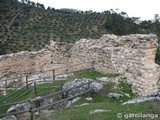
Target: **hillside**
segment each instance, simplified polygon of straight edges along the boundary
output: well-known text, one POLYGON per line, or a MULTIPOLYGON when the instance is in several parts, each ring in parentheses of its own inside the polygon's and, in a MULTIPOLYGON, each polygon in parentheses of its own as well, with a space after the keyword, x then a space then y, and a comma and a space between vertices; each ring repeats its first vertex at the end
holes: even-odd
POLYGON ((89 37, 96 38, 100 36, 101 34, 106 33, 105 29, 101 26, 105 23, 106 18, 105 14, 95 13, 81 12, 83 13, 76 12, 74 13, 61 11, 53 9, 48 10, 30 5, 19 3, 15 5, 9 5, 2 3, 0 5, 0 19, 1 17, 0 24, 1 27, 0 32, 0 47, 0 54, 4 54, 8 53, 17 52, 23 50, 28 50, 30 51, 40 49, 44 47, 50 40, 61 41, 73 42, 83 37, 89 37))
POLYGON ((0 3, 0 55, 4 54, 13 53, 26 50, 31 51, 42 49, 45 45, 49 43, 50 40, 68 42, 74 42, 82 38, 99 38, 102 34, 109 33, 113 33, 117 35, 124 35, 134 33, 154 33, 159 36, 160 23, 157 20, 154 24, 150 21, 142 21, 140 25, 135 23, 139 18, 129 18, 125 12, 117 13, 113 10, 101 12, 101 13, 90 11, 81 11, 69 9, 60 9, 60 10, 48 7, 49 8, 45 9, 43 4, 37 3, 32 2, 28 0, 22 0, 19 3, 18 0, 1 0, 0 3))

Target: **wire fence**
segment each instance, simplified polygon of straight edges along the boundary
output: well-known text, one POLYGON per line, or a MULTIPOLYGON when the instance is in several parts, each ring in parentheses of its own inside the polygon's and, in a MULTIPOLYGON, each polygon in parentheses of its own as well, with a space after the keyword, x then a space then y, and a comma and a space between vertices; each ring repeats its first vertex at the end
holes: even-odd
MULTIPOLYGON (((15 115, 24 113, 29 112, 30 114, 30 120, 33 120, 33 116, 35 115, 33 115, 36 111, 43 110, 49 108, 50 108, 55 105, 58 104, 59 104, 72 99, 84 94, 92 91, 92 90, 89 86, 88 90, 85 91, 77 94, 73 96, 65 98, 66 99, 62 99, 58 101, 42 106, 41 106, 37 108, 33 108, 31 107, 25 110, 22 110, 17 112, 13 112, 9 113, 1 114, 0 117, 2 117, 10 115, 15 115)), ((59 91, 55 93, 47 95, 37 99, 30 99, 23 101, 11 103, 6 104, 1 106, 1 107, 5 107, 7 106, 19 104, 24 103, 29 103, 31 104, 39 100, 41 100, 45 98, 52 97, 56 95, 63 94, 65 92, 67 92, 73 89, 78 88, 85 85, 91 86, 89 85, 94 81, 89 81, 89 82, 81 84, 81 85, 70 88, 65 90, 59 91)))
POLYGON ((80 65, 84 64, 89 63, 93 64, 95 61, 86 61, 88 62, 84 62, 76 64, 70 65, 66 67, 67 66, 62 67, 58 67, 46 70, 42 71, 44 72, 40 71, 37 71, 33 73, 23 73, 26 75, 22 75, 18 77, 8 78, 4 80, 0 80, 0 82, 3 82, 15 79, 21 79, 22 77, 26 77, 27 75, 27 77, 31 75, 36 75, 41 73, 45 73, 49 71, 51 71, 63 69, 68 69, 68 68, 80 65))
MULTIPOLYGON (((64 73, 58 74, 56 76, 55 71, 58 70, 63 69, 67 69, 71 67, 80 65, 90 63, 92 67, 92 64, 95 62, 93 61, 89 61, 81 63, 63 67, 59 67, 51 69, 49 69, 45 71, 41 72, 39 71, 29 75, 27 72, 25 75, 20 75, 20 77, 8 78, 7 78, 4 80, 0 80, 0 83, 2 83, 1 85, 5 83, 5 84, 1 90, 4 94, 8 94, 6 93, 7 91, 7 89, 15 88, 19 88, 20 87, 24 84, 26 84, 26 85, 30 83, 31 82, 37 81, 41 82, 45 82, 49 81, 46 79, 50 79, 50 80, 52 79, 54 81, 56 77, 60 76, 61 75, 72 73, 75 71, 62 72, 64 73), (44 74, 49 71, 52 71, 52 75, 48 75, 44 77, 40 76, 37 78, 33 79, 29 79, 29 76, 40 74, 44 74), (15 80, 19 80, 17 81, 15 83, 15 80), (12 81, 10 84, 9 81, 12 81), (23 79, 25 78, 25 80, 21 80, 23 79)), ((28 86, 27 87, 28 89, 28 86)))
MULTIPOLYGON (((33 103, 37 101, 37 100, 41 100, 45 98, 53 97, 57 95, 61 95, 61 97, 63 93, 75 88, 82 87, 80 86, 86 85, 84 84, 83 84, 79 86, 74 87, 66 90, 62 90, 62 81, 64 80, 55 80, 55 77, 61 75, 72 73, 79 71, 90 70, 88 69, 93 69, 93 67, 77 70, 73 71, 69 71, 64 73, 58 74, 55 75, 55 70, 61 69, 65 69, 66 67, 61 67, 57 68, 49 70, 47 71, 53 71, 53 73, 52 75, 39 78, 28 80, 28 75, 26 76, 26 80, 25 82, 13 83, 12 86, 15 86, 18 84, 24 84, 26 85, 22 87, 17 90, 16 90, 10 94, 7 95, 0 99, 0 103, 10 98, 16 94, 17 93, 21 91, 26 88, 28 89, 20 95, 9 102, 5 104, 0 104, 0 109, 5 108, 3 107, 8 107, 13 105, 25 103, 33 103), (36 98, 37 94, 37 89, 44 89, 47 88, 59 88, 61 89, 57 92, 51 93, 53 94, 48 94, 37 99, 32 99, 32 98, 25 100, 16 102, 16 101, 29 93, 33 91, 36 98), (38 83, 55 82, 57 81, 61 81, 61 84, 58 86, 51 86, 43 87, 45 86, 40 87, 36 85, 38 83), (47 78, 51 78, 53 80, 46 80, 47 78)), ((74 97, 79 96, 88 92, 92 90, 89 89, 88 90, 75 96, 63 99, 59 101, 54 102, 45 106, 42 106, 38 108, 29 108, 29 109, 18 112, 14 112, 10 113, 1 114, 0 117, 3 117, 9 115, 14 115, 23 113, 28 112, 32 113, 31 114, 31 120, 33 119, 33 113, 39 110, 44 109, 50 106, 55 106, 53 105, 58 104, 71 99, 76 98, 74 97)), ((66 66, 68 67, 66 68, 71 67, 87 63, 93 63, 93 61, 89 62, 88 62, 77 64, 72 65, 70 66, 66 66)), ((7 83, 6 80, 19 79, 17 78, 11 78, 9 79, 8 79, 1 81, 0 82, 3 82, 7 83)), ((11 87, 11 84, 9 87, 6 83, 5 85, 5 89, 7 90, 7 88, 11 87)), ((91 82, 85 84, 88 84, 88 86, 91 82)), ((35 73, 38 74, 38 73, 39 72, 35 73)))

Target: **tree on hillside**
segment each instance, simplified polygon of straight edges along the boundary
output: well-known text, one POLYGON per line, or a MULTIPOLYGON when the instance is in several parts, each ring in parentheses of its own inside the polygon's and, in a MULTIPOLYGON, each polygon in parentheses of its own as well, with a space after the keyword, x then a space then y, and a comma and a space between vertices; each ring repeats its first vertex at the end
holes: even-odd
POLYGON ((126 13, 122 14, 124 13, 119 14, 115 13, 110 14, 112 13, 108 14, 105 25, 106 30, 117 35, 125 35, 130 34, 137 33, 139 28, 137 24, 134 22, 136 20, 131 18, 126 18, 120 15, 123 14, 123 15, 126 13))
POLYGON ((154 19, 159 21, 160 19, 160 18, 159 14, 155 14, 154 17, 154 19))

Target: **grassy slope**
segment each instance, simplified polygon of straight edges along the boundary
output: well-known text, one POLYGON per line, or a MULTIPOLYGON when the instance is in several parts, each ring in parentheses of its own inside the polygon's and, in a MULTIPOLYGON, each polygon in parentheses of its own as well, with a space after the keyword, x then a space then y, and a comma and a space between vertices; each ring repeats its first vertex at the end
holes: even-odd
MULTIPOLYGON (((36 96, 44 96, 50 93, 53 93, 61 89, 59 88, 51 88, 49 87, 55 86, 59 86, 61 85, 61 82, 56 82, 52 83, 45 83, 37 85, 37 88, 42 88, 40 89, 35 90, 37 91, 37 95, 36 96), (43 88, 44 87, 46 88, 43 88)), ((24 92, 28 90, 27 88, 24 89, 18 92, 12 96, 5 100, 4 100, 0 103, 1 105, 6 104, 10 102, 16 98, 17 97, 24 93, 24 92)), ((14 102, 16 102, 26 100, 32 98, 34 98, 35 97, 35 93, 33 89, 32 91, 27 94, 23 96, 14 102)), ((9 107, 5 107, 0 109, 0 114, 3 113, 5 113, 9 107)), ((14 92, 16 91, 14 90, 9 90, 8 93, 8 95, 13 93, 14 92)), ((1 96, 0 94, 0 99, 4 97, 5 96, 1 96)), ((63 82, 62 82, 63 85, 65 83, 63 82)), ((32 88, 34 87, 29 87, 32 88)))
MULTIPOLYGON (((158 108, 159 104, 160 103, 152 102, 148 102, 133 104, 124 106, 116 102, 110 101, 112 100, 108 100, 105 102, 100 102, 91 104, 87 106, 75 107, 67 108, 61 111, 57 112, 51 113, 41 118, 40 120, 115 120, 117 119, 117 115, 118 113, 122 113, 123 115, 128 114, 135 113, 140 114, 138 113, 152 114, 150 113, 154 114, 156 113, 156 114, 160 113, 160 110, 155 112, 155 113, 151 110, 150 109, 153 104, 158 105, 156 108, 158 108), (109 110, 109 112, 104 113, 90 114, 90 110, 101 109, 109 110)), ((150 118, 144 118, 144 120, 150 120, 150 118)), ((143 119, 141 118, 137 118, 136 120, 141 120, 143 119)), ((134 118, 130 119, 133 120, 135 120, 136 119, 134 118)), ((157 119, 153 119, 155 120, 159 120, 158 117, 157 119)), ((123 118, 124 120, 124 117, 123 118)))
POLYGON ((42 49, 45 45, 49 43, 50 40, 61 41, 70 42, 74 42, 80 39, 81 38, 89 38, 87 37, 95 38, 99 38, 102 34, 106 32, 104 27, 103 26, 105 22, 106 16, 105 14, 96 13, 82 12, 65 12, 58 10, 47 10, 24 4, 20 4, 16 5, 18 6, 2 4, 0 1, 0 54, 4 54, 9 53, 25 50, 29 50, 30 51, 42 49))
MULTIPOLYGON (((96 93, 92 94, 88 93, 80 97, 82 99, 75 104, 78 105, 89 102, 91 104, 87 106, 75 107, 73 106, 69 108, 65 108, 64 110, 56 111, 52 113, 46 115, 40 118, 40 120, 113 120, 117 119, 117 113, 122 113, 123 115, 131 113, 143 113, 148 114, 146 113, 154 114, 158 114, 158 112, 160 116, 160 102, 153 101, 151 102, 146 102, 128 105, 120 105, 124 102, 135 97, 136 95, 132 93, 131 86, 127 84, 124 78, 122 78, 124 81, 117 85, 114 84, 116 83, 109 82, 105 83, 104 86, 102 90, 96 93), (124 97, 119 99, 119 100, 111 98, 108 98, 108 94, 111 92, 122 93, 122 94, 126 93, 130 95, 130 97, 124 96, 124 97), (108 112, 104 113, 97 113, 92 115, 91 116, 90 111, 96 109, 102 109, 109 110, 108 112), (93 99, 92 101, 88 101, 87 102, 86 97, 92 97, 93 99)), ((74 73, 74 77, 70 78, 72 79, 79 78, 89 78, 94 79, 94 78, 107 76, 108 77, 116 77, 120 75, 115 73, 113 74, 104 74, 106 75, 90 70, 86 70, 88 71, 83 71, 74 73)), ((48 93, 52 93, 58 90, 53 88, 53 89, 48 88, 46 89, 38 89, 37 91, 38 95, 37 96, 41 95, 45 95, 48 93)), ((44 87, 56 85, 60 85, 59 81, 58 83, 47 83, 36 86, 38 87, 44 87)), ((18 101, 28 99, 32 97, 34 97, 34 92, 31 92, 31 93, 18 100, 18 101)), ((9 101, 24 92, 25 91, 22 91, 12 98, 9 99, 9 101)), ((4 108, 0 110, 1 113, 3 113, 9 108, 4 108)), ((3 104, 9 102, 7 101, 3 101, 3 104)), ((137 119, 141 120, 142 118, 137 119)), ((12 90, 10 93, 13 92, 12 90)), ((134 117, 133 120, 135 120, 134 117)), ((157 120, 159 119, 154 119, 157 120)))
MULTIPOLYGON (((139 103, 127 105, 120 105, 124 102, 135 97, 136 95, 132 93, 131 86, 126 83, 127 82, 122 82, 115 87, 117 88, 114 88, 115 84, 111 82, 104 84, 104 86, 102 90, 97 93, 92 94, 88 94, 81 96, 81 100, 76 103, 76 105, 79 105, 85 103, 90 103, 90 105, 78 107, 75 107, 73 106, 69 108, 65 108, 64 110, 57 111, 46 115, 40 118, 39 120, 115 120, 117 119, 117 115, 118 113, 122 113, 123 117, 123 119, 128 117, 124 114, 138 113, 137 114, 143 113, 148 114, 159 114, 160 116, 160 102, 154 101, 139 103), (124 97, 119 99, 119 100, 107 97, 109 92, 114 92, 121 93, 124 95, 124 93, 126 93, 130 95, 130 97, 125 96, 124 97), (109 110, 108 112, 104 113, 102 113, 90 114, 90 110, 101 109, 109 110), (94 99, 91 101, 87 101, 85 98, 89 96, 90 96, 94 99)), ((116 77, 119 75, 117 74, 112 74, 104 75, 94 71, 89 71, 85 72, 77 73, 75 75, 79 78, 85 77, 90 78, 95 78, 96 76, 101 77, 103 76, 116 77)), ((142 118, 136 118, 136 120, 142 120, 142 118)), ((143 118, 146 120, 150 120, 150 118, 143 118)), ((135 120, 135 118, 131 118, 131 120, 135 120)), ((158 118, 154 120, 159 120, 158 118)))

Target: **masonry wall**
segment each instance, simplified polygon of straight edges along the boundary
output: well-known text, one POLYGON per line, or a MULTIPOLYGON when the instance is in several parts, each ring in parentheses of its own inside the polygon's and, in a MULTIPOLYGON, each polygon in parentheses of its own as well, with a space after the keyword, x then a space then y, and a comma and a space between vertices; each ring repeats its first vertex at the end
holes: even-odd
POLYGON ((128 78, 129 78, 132 83, 133 87, 133 90, 139 93, 139 95, 144 95, 156 93, 158 91, 157 86, 158 88, 157 83, 159 79, 159 67, 155 62, 155 56, 158 45, 157 41, 158 41, 157 37, 154 35, 143 35, 137 34, 125 36, 119 36, 111 35, 107 34, 109 35, 104 35, 99 39, 82 39, 75 44, 74 45, 71 49, 72 56, 71 59, 74 63, 80 62, 78 61, 94 60, 95 62, 94 67, 95 65, 96 70, 105 73, 119 73, 124 75, 128 78))
MULTIPOLYGON (((88 61, 95 61, 94 65, 90 63, 79 65, 72 67, 68 67, 67 71, 70 71, 89 67, 94 66, 96 70, 105 73, 118 73, 122 74, 128 78, 132 82, 133 86, 133 90, 139 93, 139 95, 145 95, 154 93, 158 91, 158 81, 160 76, 159 71, 159 66, 155 62, 155 58, 156 50, 158 46, 158 40, 156 36, 151 34, 145 35, 136 34, 125 36, 119 36, 107 34, 108 35, 104 35, 99 39, 82 39, 78 41, 73 45, 64 43, 51 42, 51 44, 44 49, 40 51, 36 52, 22 52, 14 54, 6 55, 0 57, 0 77, 7 73, 19 73, 17 74, 32 73, 38 71, 43 71, 63 66, 68 66, 88 61)), ((65 70, 61 71, 61 70, 56 72, 59 73, 65 72, 65 70)))

